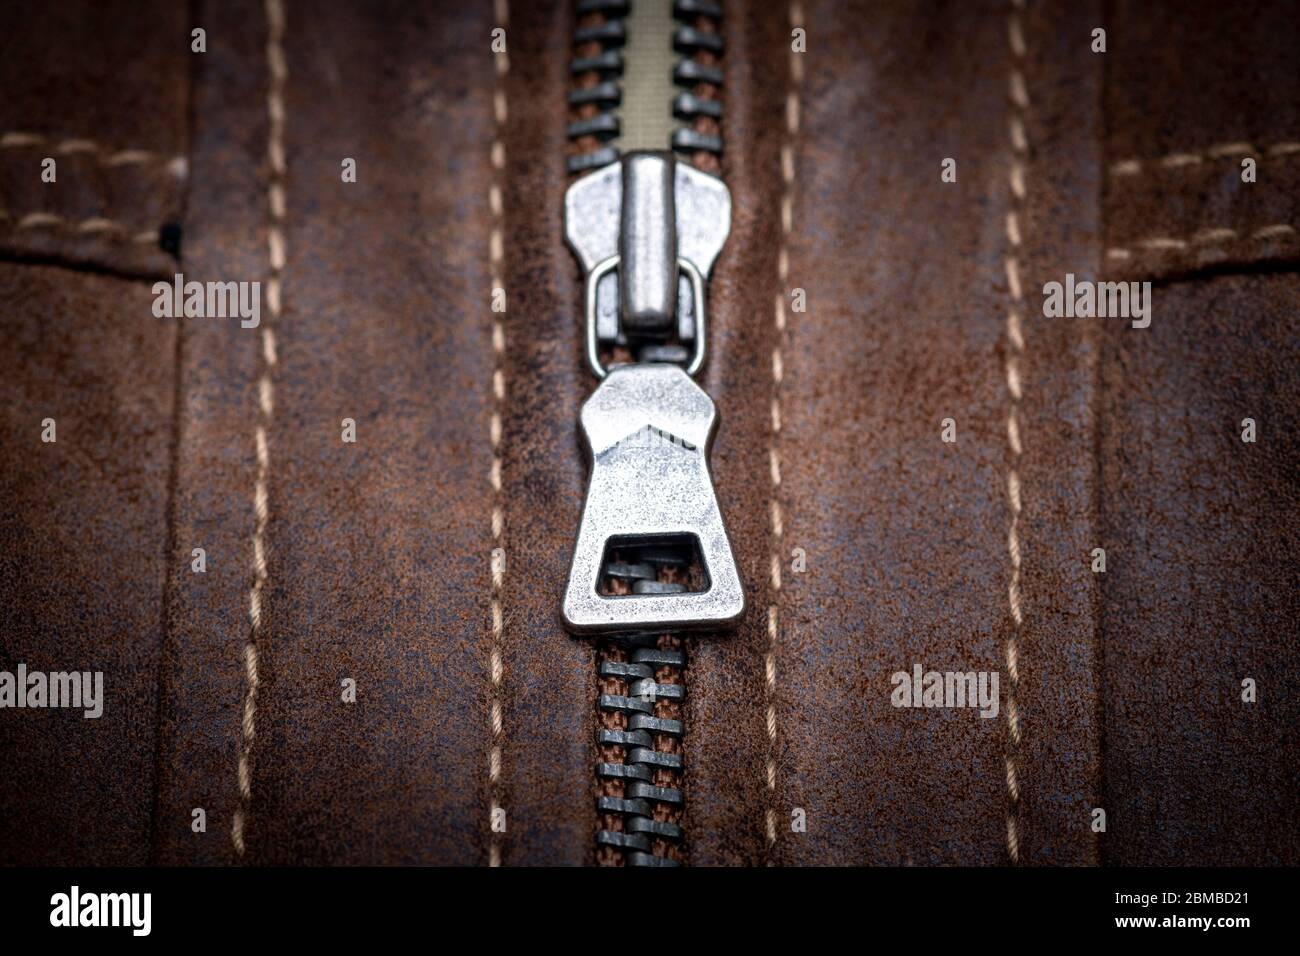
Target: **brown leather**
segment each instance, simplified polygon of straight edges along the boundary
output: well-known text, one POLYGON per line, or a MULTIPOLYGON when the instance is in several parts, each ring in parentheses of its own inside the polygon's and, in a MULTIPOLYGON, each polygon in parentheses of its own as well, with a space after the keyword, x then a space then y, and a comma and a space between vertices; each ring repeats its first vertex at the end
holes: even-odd
POLYGON ((0 263, 0 299, 4 304, 4 347, 0 352, 4 464, 0 479, 0 615, 0 668, 12 674, 20 661, 33 671, 103 671, 103 716, 89 721, 77 710, 3 710, 0 730, 0 859, 28 864, 141 864, 149 861, 165 554, 176 328, 153 317, 147 285, 47 266, 0 263), (42 443, 43 420, 54 418, 56 442, 42 443))
MULTIPOLYGON (((938 10, 903 4, 873 13, 870 31, 853 28, 869 11, 831 4, 810 9, 808 29, 822 53, 809 56, 797 165, 789 286, 807 290, 808 313, 789 315, 780 439, 786 521, 776 706, 782 741, 777 806, 782 810, 775 857, 783 863, 1000 863, 1006 859, 1005 718, 983 720, 972 713, 896 709, 890 705, 890 673, 914 669, 1003 671, 1008 614, 1006 385, 1003 365, 1007 299, 1002 222, 1008 203, 1007 12, 991 7, 956 29, 936 30, 938 10), (807 811, 808 834, 789 833, 789 806, 807 811), (958 183, 939 184, 940 161, 957 157, 958 183), (807 552, 808 572, 791 573, 792 548, 807 552), (941 442, 941 421, 955 419, 957 443, 941 442)), ((1062 603, 1057 613, 1033 613, 1026 639, 1050 628, 1042 653, 1024 649, 1023 672, 1052 677, 1071 710, 1071 736, 1057 736, 1057 759, 1039 766, 1031 746, 1021 773, 1023 793, 1035 803, 1076 802, 1077 828, 1058 823, 1023 839, 1044 860, 1087 862, 1085 796, 1094 786, 1087 763, 1092 740, 1090 626, 1073 621, 1091 583, 1081 556, 1073 579, 1044 592, 1062 603)), ((1025 565, 1060 577, 1064 549, 1037 545, 1074 530, 1043 501, 1025 497, 1048 513, 1027 520, 1056 526, 1027 536, 1025 565)), ((1063 251, 1087 261, 1087 223, 1079 223, 1063 251)), ((1042 706, 1024 686, 1020 706, 1026 728, 1036 726, 1042 706)), ((1069 374, 1068 351, 1061 366, 1024 374, 1039 389, 1044 377, 1069 374)), ((1040 453, 1051 436, 1026 426, 1040 453)), ((780 291, 769 259, 768 297, 780 291)), ((1086 430, 1067 444, 1089 448, 1086 430)))
MULTIPOLYGON (((692 864, 1006 864, 1011 815, 1023 864, 1300 863, 1297 618, 1297 178, 1300 172, 1296 18, 1284 2, 1163 12, 1141 3, 927 3, 807 3, 798 130, 789 131, 790 24, 785 4, 727 4, 723 174, 734 198, 732 233, 709 285, 713 318, 704 384, 723 417, 711 464, 750 606, 735 634, 687 639, 685 859, 692 864), (1042 317, 1042 285, 1066 276, 1154 281, 1153 323, 1042 317), (923 668, 1001 673, 1003 713, 892 708, 890 674, 923 668), (1024 348, 1010 342, 1007 213, 1017 211, 1024 348), (1021 627, 1012 622, 1009 475, 1018 478, 1021 627), (771 448, 779 455, 781 588, 772 586, 771 448), (1020 744, 1009 741, 1007 644, 1015 639, 1020 744), (1024 199, 1012 190, 1013 116, 1024 120, 1024 199), (792 145, 791 235, 782 234, 782 145, 792 145), (1257 183, 1242 183, 1234 143, 1260 157, 1257 183), (777 608, 773 692, 766 673, 771 607, 777 608), (1027 106, 1008 92, 1012 68, 1022 71, 1027 106), (1108 53, 1088 49, 1096 26, 1107 28, 1108 53), (939 181, 944 157, 957 159, 957 183, 939 181), (1258 682, 1258 703, 1240 701, 1245 677, 1258 682), (1257 421, 1258 442, 1239 440, 1245 417, 1257 421), (790 309, 791 288, 806 291, 807 312, 790 309), (1007 792, 1010 750, 1019 800, 1007 792)), ((184 178, 157 162, 110 165, 74 148, 53 186, 39 183, 39 143, 0 148, 0 302, 4 305, 0 667, 103 669, 108 702, 99 721, 60 711, 0 711, 0 859, 8 863, 485 863, 496 841, 507 866, 595 862, 596 651, 560 629, 558 608, 587 473, 575 432, 579 406, 594 385, 582 355, 577 267, 563 240, 570 3, 512 1, 504 77, 489 52, 493 5, 285 3, 285 266, 276 347, 268 452, 267 580, 244 855, 232 843, 244 708, 263 337, 232 319, 153 317, 152 276, 267 282, 270 183, 266 12, 262 3, 136 4, 131 12, 65 0, 48 13, 0 12, 0 129, 186 159, 184 178), (509 825, 495 842, 489 830, 493 507, 503 514, 501 797, 509 825), (142 231, 181 222, 181 258, 118 232, 17 225, 42 210, 69 224, 104 217, 142 231), (500 183, 504 349, 493 350, 490 188, 500 183), (501 370, 501 492, 492 489, 493 373, 501 370), (193 27, 207 30, 207 53, 187 52, 193 27), (58 420, 58 443, 39 441, 44 417, 58 420), (344 157, 357 159, 357 183, 339 181, 344 157), (190 572, 194 547, 206 549, 207 573, 190 572), (191 832, 193 808, 206 809, 207 833, 191 832), (357 443, 341 442, 342 419, 356 421, 357 443)))
POLYGON ((6 26, 0 41, 0 137, 0 254, 7 259, 52 260, 134 276, 170 276, 175 257, 158 246, 160 231, 180 224, 186 185, 189 29, 182 5, 61 3, 32 7, 10 4, 2 13, 6 26), (45 158, 54 159, 55 183, 38 178, 45 158))

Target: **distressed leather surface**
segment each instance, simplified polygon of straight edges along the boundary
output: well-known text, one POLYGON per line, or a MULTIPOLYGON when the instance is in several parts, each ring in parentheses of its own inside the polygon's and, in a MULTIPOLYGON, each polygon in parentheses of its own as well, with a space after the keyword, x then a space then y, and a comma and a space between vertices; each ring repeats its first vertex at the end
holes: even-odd
MULTIPOLYGON (((723 416, 711 466, 750 604, 734 635, 688 640, 685 855, 690 864, 1006 864, 1009 815, 1024 864, 1298 863, 1297 771, 1297 366, 1295 240, 1295 206, 1300 132, 1294 8, 1281 2, 1167 12, 1137 3, 1026 4, 1021 57, 1009 35, 1012 4, 804 2, 807 37, 797 131, 788 127, 789 23, 786 5, 728 3, 723 171, 735 204, 731 236, 712 278, 710 361, 701 379, 723 416), (1042 317, 1041 287, 1066 275, 1154 281, 1153 323, 1042 317), (890 707, 891 673, 924 669, 1000 671, 1002 713, 890 707), (1018 210, 1023 348, 1010 343, 1007 213, 1018 210), (1017 646, 1017 801, 1008 796, 1007 645, 1017 646), (1021 626, 1012 623, 1009 475, 1018 480, 1021 626), (771 449, 779 456, 781 589, 772 580, 771 449), (1011 189, 1013 114, 1024 119, 1023 201, 1011 189), (789 238, 783 236, 781 147, 789 143, 794 170, 789 238), (809 305, 777 330, 773 303, 797 286, 809 305), (1242 184, 1234 143, 1260 154, 1258 182, 1242 184), (1023 72, 1027 106, 1008 95, 1013 66, 1023 72), (1095 26, 1107 28, 1108 53, 1088 50, 1095 26), (939 182, 943 158, 957 159, 957 183, 939 182), (1258 682, 1258 703, 1240 702, 1243 678, 1258 682), (1107 549, 1106 574, 1089 570, 1094 547, 1107 549), (1258 442, 1240 442, 1245 417, 1257 421, 1258 442), (778 620, 769 693, 770 608, 778 620)), ((276 347, 268 453, 267 582, 244 855, 231 842, 245 694, 263 338, 230 318, 155 319, 150 277, 267 281, 269 208, 267 24, 261 3, 54 5, 40 16, 4 9, 1 130, 185 158, 186 177, 145 161, 113 166, 73 149, 54 186, 40 183, 31 139, 0 151, 1 271, 3 419, 0 668, 104 670, 107 702, 97 722, 66 711, 0 711, 0 859, 7 863, 485 863, 488 859, 492 509, 502 507, 502 863, 585 865, 594 859, 595 672, 592 645, 563 634, 557 612, 587 473, 576 436, 577 410, 593 385, 582 358, 577 267, 561 239, 570 12, 565 2, 510 3, 508 71, 501 80, 488 50, 492 5, 285 3, 285 266, 276 347), (102 231, 16 225, 42 209, 73 223, 104 216, 149 229, 180 221, 180 254, 102 231), (492 347, 492 182, 500 181, 504 348, 492 347), (502 372, 500 495, 491 486, 493 373, 502 372), (57 418, 58 443, 39 441, 42 418, 57 418), (207 53, 188 53, 193 27, 207 30, 207 53), (357 159, 358 182, 339 182, 344 157, 357 159), (207 551, 207 574, 189 571, 193 547, 207 551), (340 441, 343 418, 356 421, 356 444, 340 441)))
MULTIPOLYGON (((782 393, 782 501, 786 512, 776 706, 781 736, 776 860, 789 863, 992 864, 1005 862, 1008 797, 1006 769, 1009 613, 1008 476, 1017 467, 1023 491, 1024 626, 1020 629, 1018 710, 1025 741, 1019 760, 1023 862, 1095 863, 1086 810, 1097 787, 1092 580, 1086 565, 1092 420, 1083 325, 1070 328, 1024 319, 1024 459, 1015 462, 1008 442, 1006 217, 1010 204, 1008 12, 999 6, 901 5, 871 13, 874 28, 865 36, 852 28, 869 10, 829 4, 810 9, 808 30, 824 54, 809 58, 798 150, 789 286, 808 291, 808 313, 790 315, 782 393), (1000 671, 1005 713, 988 720, 969 710, 898 709, 890 705, 890 674, 916 666, 935 671, 1000 671), (942 158, 957 158, 957 183, 938 183, 942 158), (807 834, 789 833, 790 807, 807 812, 807 834), (790 573, 792 548, 807 552, 807 573, 790 573), (944 418, 955 421, 956 443, 939 440, 944 418)), ((1087 57, 1054 40, 1089 20, 1084 10, 1025 26, 1052 45, 1029 62, 1025 69, 1036 107, 1078 102, 1071 129, 1046 132, 1028 118, 1030 203, 1023 219, 1023 284, 1032 290, 1042 260, 1068 261, 1080 272, 1095 268, 1095 78, 1087 57), (1039 223, 1038 202, 1071 207, 1069 224, 1039 223)))

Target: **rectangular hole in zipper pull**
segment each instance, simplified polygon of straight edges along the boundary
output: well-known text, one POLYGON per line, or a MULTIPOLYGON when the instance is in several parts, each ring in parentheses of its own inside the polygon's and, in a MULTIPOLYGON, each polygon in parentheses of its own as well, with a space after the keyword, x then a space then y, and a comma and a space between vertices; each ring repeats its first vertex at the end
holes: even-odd
POLYGON ((664 593, 702 593, 710 590, 711 584, 702 555, 698 538, 690 534, 655 536, 620 536, 609 539, 601 565, 598 592, 602 597, 664 593))

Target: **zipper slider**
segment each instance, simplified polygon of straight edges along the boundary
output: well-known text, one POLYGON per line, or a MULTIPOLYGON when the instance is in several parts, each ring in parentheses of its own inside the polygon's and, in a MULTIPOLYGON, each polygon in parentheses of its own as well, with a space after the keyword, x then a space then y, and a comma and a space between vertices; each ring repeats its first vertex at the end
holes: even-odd
POLYGON ((640 360, 688 360, 687 372, 694 376, 703 365, 706 341, 705 283, 729 233, 731 214, 731 196, 724 182, 662 152, 635 152, 572 183, 565 196, 566 239, 584 269, 588 364, 599 378, 606 377, 601 348, 632 347, 640 360), (675 336, 678 346, 665 344, 675 336))
POLYGON ((707 331, 706 279, 730 229, 730 193, 719 179, 676 161, 670 153, 636 152, 573 183, 565 197, 566 236, 585 271, 584 298, 588 361, 602 382, 583 406, 580 421, 593 466, 562 609, 565 626, 577 633, 643 632, 666 629, 717 628, 733 624, 744 611, 744 595, 708 469, 708 455, 719 417, 712 401, 690 378, 704 363, 707 331), (648 554, 664 548, 691 553, 700 567, 696 588, 640 580, 631 594, 611 595, 600 591, 617 552, 648 554), (631 348, 640 361, 606 368, 601 351, 615 347, 631 348))

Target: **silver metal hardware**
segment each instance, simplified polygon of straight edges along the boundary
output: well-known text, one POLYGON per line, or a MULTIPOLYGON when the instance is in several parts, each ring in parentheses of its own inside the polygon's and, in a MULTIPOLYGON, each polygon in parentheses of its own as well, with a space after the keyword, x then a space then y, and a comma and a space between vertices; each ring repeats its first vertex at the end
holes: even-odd
POLYGON ((671 330, 677 298, 676 232, 672 158, 661 154, 633 153, 622 162, 622 198, 619 260, 621 264, 619 271, 622 323, 631 332, 665 334, 671 330))
MULTIPOLYGON (((691 374, 703 367, 706 343, 702 321, 706 310, 705 283, 729 233, 732 203, 727 187, 718 179, 664 153, 631 153, 621 161, 584 176, 569 187, 565 200, 566 238, 584 270, 588 358, 596 374, 603 378, 604 368, 598 357, 603 347, 636 344, 648 336, 643 322, 648 308, 676 314, 676 337, 691 348, 691 374), (662 288, 665 265, 677 259, 677 302, 669 305, 662 288), (665 251, 667 229, 655 236, 647 235, 646 224, 655 218, 672 222, 676 252, 665 251), (639 288, 638 277, 650 277, 657 291, 620 292, 620 286, 639 288), (631 276, 623 277, 620 265, 630 248, 631 276), (671 189, 663 182, 671 169, 671 189), (625 182, 630 176, 633 185, 625 191, 625 182), (630 163, 634 171, 624 173, 630 163)), ((660 334, 661 339, 673 327, 670 321, 660 334)))
POLYGON ((708 448, 718 420, 712 401, 690 378, 704 366, 707 338, 706 280, 730 230, 731 194, 720 180, 674 159, 670 152, 631 152, 617 164, 590 173, 570 186, 565 199, 566 237, 583 267, 587 359, 602 384, 583 406, 581 421, 592 459, 591 477, 563 606, 565 626, 579 633, 645 633, 653 630, 720 627, 733 623, 743 611, 744 597, 708 470, 708 448), (662 547, 683 545, 697 557, 705 582, 702 590, 636 576, 628 594, 601 594, 602 578, 637 565, 612 559, 615 550, 642 555, 662 547), (635 349, 639 362, 606 369, 601 352, 617 345, 635 349))
POLYGON ((744 610, 744 596, 708 469, 708 451, 719 419, 713 402, 679 366, 664 364, 616 365, 582 408, 580 420, 592 460, 591 476, 563 604, 565 626, 576 632, 599 633, 718 627, 734 623, 744 610), (634 543, 683 538, 694 540, 708 585, 704 591, 605 596, 599 591, 602 566, 611 542, 634 543))
MULTIPOLYGON (((614 256, 596 265, 588 278, 585 297, 587 358, 590 366, 598 378, 605 378, 608 373, 600 358, 600 340, 597 328, 598 318, 598 309, 596 301, 600 280, 619 266, 621 257, 614 256)), ((694 376, 704 363, 707 325, 704 285, 704 280, 700 273, 690 261, 678 258, 677 265, 690 285, 693 301, 696 305, 693 320, 693 350, 690 361, 686 368, 688 374, 694 376)))

